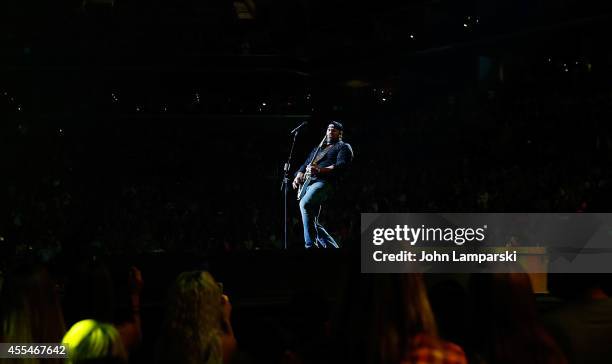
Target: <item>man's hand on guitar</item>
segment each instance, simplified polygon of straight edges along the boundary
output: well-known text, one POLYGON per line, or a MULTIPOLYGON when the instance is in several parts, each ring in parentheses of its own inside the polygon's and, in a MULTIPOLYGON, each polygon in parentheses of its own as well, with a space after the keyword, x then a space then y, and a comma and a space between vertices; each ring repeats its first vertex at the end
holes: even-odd
POLYGON ((299 171, 292 183, 293 189, 297 189, 304 181, 304 173, 300 172, 299 171))
POLYGON ((307 173, 311 174, 309 175, 315 176, 320 172, 320 168, 318 166, 314 165, 307 167, 307 173))

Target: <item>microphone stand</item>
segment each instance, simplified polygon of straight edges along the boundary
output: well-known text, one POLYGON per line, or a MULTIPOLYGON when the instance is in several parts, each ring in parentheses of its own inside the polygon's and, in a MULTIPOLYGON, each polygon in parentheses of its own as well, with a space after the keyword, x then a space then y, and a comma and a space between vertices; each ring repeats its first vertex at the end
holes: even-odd
POLYGON ((290 165, 294 148, 299 131, 299 127, 293 131, 293 138, 288 157, 287 161, 284 165, 284 174, 282 182, 281 189, 284 194, 284 216, 283 220, 284 224, 284 249, 287 250, 287 241, 288 213, 287 203, 288 185, 288 179, 289 181, 288 174, 290 169, 290 165))

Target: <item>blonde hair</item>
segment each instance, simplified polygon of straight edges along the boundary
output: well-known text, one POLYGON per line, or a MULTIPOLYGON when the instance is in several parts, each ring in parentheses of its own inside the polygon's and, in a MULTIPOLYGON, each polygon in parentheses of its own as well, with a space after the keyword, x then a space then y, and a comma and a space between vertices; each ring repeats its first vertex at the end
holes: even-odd
POLYGON ((193 271, 180 274, 171 290, 167 310, 166 318, 163 326, 160 359, 171 358, 178 362, 189 363, 222 363, 221 326, 222 308, 221 303, 222 297, 219 285, 209 273, 204 271, 193 271), (177 361, 177 356, 181 358, 177 361))
POLYGON ((425 285, 421 274, 413 273, 405 274, 362 274, 350 279, 346 294, 346 308, 340 330, 344 347, 344 354, 348 356, 347 362, 356 362, 385 364, 398 363, 405 359, 407 354, 418 344, 417 339, 421 336, 427 337, 432 345, 438 345, 437 327, 427 294, 425 285))
POLYGON ((87 360, 100 359, 115 359, 120 362, 127 362, 127 354, 121 340, 119 333, 112 324, 101 323, 94 320, 89 319, 76 322, 65 335, 62 343, 67 345, 69 357, 65 363, 79 363, 87 360))
MULTIPOLYGON (((2 284, 0 292, 0 339, 4 342, 58 342, 65 333, 65 324, 54 283, 45 267, 37 264, 21 263, 8 272, 2 284)), ((39 363, 40 359, 32 358, 24 358, 22 363, 39 363)), ((60 362, 60 359, 47 359, 48 362, 60 362)), ((10 359, 0 359, 0 363, 11 362, 10 359)))

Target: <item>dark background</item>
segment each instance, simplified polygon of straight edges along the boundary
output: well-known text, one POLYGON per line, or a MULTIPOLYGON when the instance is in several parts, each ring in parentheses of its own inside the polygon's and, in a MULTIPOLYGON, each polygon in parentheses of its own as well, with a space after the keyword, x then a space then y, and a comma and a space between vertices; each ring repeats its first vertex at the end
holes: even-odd
MULTIPOLYGON (((233 251, 282 248, 282 167, 291 141, 287 132, 304 120, 311 121, 298 140, 292 167, 297 168, 310 148, 320 141, 329 118, 339 118, 346 124, 345 140, 353 145, 356 157, 351 173, 325 212, 324 221, 344 245, 357 244, 359 212, 604 211, 610 188, 610 91, 609 6, 592 1, 484 2, 429 1, 368 3, 308 1, 290 3, 278 1, 237 2, 240 14, 232 2, 117 1, 51 2, 5 1, 1 11, 0 83, 2 192, 1 246, 9 252, 32 249, 49 258, 64 251, 101 250, 112 253, 233 251)), ((291 192, 289 233, 290 247, 302 247, 299 213, 291 192)))
MULTIPOLYGON (((150 362, 163 312, 166 289, 177 273, 191 269, 208 269, 224 286, 234 305, 233 320, 240 346, 259 363, 283 353, 283 326, 308 337, 307 324, 326 322, 327 305, 336 302, 355 250, 302 252, 302 228, 293 191, 289 200, 289 253, 282 252, 282 169, 290 144, 289 131, 306 119, 310 123, 299 136, 292 165, 293 172, 322 137, 330 118, 343 120, 346 141, 352 144, 356 159, 340 190, 326 207, 322 221, 343 247, 358 247, 360 212, 606 212, 611 190, 612 50, 609 43, 612 7, 600 1, 400 1, 352 2, 256 0, 248 1, 50 1, 13 0, 0 3, 0 272, 17 256, 32 254, 49 264, 59 283, 76 264, 104 257, 117 282, 118 307, 126 311, 126 273, 132 264, 141 268, 145 282, 142 301, 144 341, 135 362, 150 362)), ((432 302, 455 302, 451 295, 432 295, 432 302)), ((441 331, 459 327, 451 319, 441 331)))

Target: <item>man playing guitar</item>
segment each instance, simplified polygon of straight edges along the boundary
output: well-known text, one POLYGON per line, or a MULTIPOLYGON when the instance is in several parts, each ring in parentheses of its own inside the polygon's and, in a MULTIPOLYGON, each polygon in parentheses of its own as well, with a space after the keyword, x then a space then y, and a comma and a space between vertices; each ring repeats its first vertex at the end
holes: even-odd
POLYGON ((331 246, 337 248, 339 247, 337 243, 319 222, 319 217, 322 204, 332 194, 339 175, 346 169, 353 159, 353 152, 350 145, 342 141, 343 131, 343 125, 337 121, 331 121, 328 126, 325 137, 321 144, 311 152, 305 162, 299 169, 292 184, 294 189, 299 189, 298 196, 304 231, 305 248, 319 247, 324 248, 331 246))

